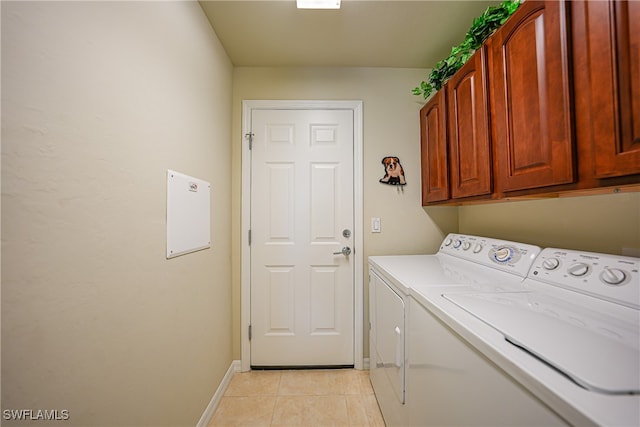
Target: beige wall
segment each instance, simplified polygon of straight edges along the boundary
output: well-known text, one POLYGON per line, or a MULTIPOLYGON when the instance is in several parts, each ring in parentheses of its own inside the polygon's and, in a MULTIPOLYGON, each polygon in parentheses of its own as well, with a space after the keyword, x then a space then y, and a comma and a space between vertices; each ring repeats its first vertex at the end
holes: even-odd
POLYGON ((618 194, 511 202, 463 207, 459 207, 459 216, 460 232, 526 242, 545 247, 556 247, 606 253, 640 256, 640 193, 620 193, 618 194))
MULTIPOLYGON (((240 253, 243 234, 240 229, 241 211, 241 188, 242 100, 276 99, 325 100, 363 100, 364 174, 364 264, 369 255, 419 253, 434 252, 447 232, 457 231, 458 221, 456 208, 421 209, 421 202, 419 128, 419 110, 423 103, 410 92, 425 76, 426 70, 414 69, 359 68, 235 68, 234 73, 233 118, 233 245, 233 262, 234 358, 240 358, 240 253), (407 184, 403 193, 393 186, 381 184, 377 181, 384 175, 381 159, 389 154, 400 158, 406 174, 407 184), (370 218, 376 216, 382 219, 382 234, 370 233, 370 218)), ((368 356, 368 333, 364 333, 364 352, 368 356)), ((365 301, 365 328, 368 332, 368 318, 367 301, 365 301)), ((365 273, 365 284, 368 279, 365 273)))
POLYGON ((180 426, 196 425, 231 362, 230 212, 230 158, 232 66, 197 2, 2 2, 2 409, 67 409, 71 419, 63 425, 94 425, 180 426), (165 260, 166 170, 170 168, 212 182, 212 248, 170 260, 165 260))

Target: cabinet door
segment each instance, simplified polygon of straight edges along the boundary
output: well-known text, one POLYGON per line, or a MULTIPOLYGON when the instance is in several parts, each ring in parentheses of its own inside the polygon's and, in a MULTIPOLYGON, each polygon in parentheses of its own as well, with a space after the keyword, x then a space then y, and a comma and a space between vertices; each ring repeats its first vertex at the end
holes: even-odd
POLYGON ((422 204, 425 205, 431 202, 444 201, 449 198, 447 155, 445 96, 446 87, 437 92, 420 111, 421 145, 422 191, 422 204))
POLYGON ((583 111, 580 107, 589 108, 590 120, 586 123, 590 128, 588 144, 593 147, 593 168, 595 177, 603 178, 640 173, 640 2, 632 1, 572 2, 574 14, 574 25, 577 29, 574 35, 584 49, 575 49, 576 63, 586 64, 584 68, 576 67, 576 73, 588 73, 587 88, 576 87, 576 93, 580 100, 584 99, 584 104, 579 105, 577 111, 583 111), (580 97, 583 91, 589 91, 589 96, 585 98, 580 97))
POLYGON ((491 194, 492 190, 490 142, 488 128, 488 109, 486 87, 486 72, 484 48, 480 48, 470 59, 448 82, 447 111, 447 118, 450 159, 449 163, 451 192, 452 198, 459 198, 491 194))
POLYGON ((520 190, 574 182, 574 170, 567 31, 566 4, 562 1, 541 2, 528 0, 522 4, 514 14, 487 42, 489 49, 489 69, 491 85, 491 102, 493 125, 493 140, 496 157, 495 172, 499 191, 520 190))

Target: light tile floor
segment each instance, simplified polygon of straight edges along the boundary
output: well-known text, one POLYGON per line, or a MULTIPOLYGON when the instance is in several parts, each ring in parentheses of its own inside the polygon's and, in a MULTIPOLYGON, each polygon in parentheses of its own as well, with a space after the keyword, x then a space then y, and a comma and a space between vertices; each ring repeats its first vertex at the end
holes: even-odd
POLYGON ((244 373, 235 373, 208 427, 227 426, 285 426, 290 427, 313 426, 366 426, 385 427, 369 378, 369 372, 348 369, 336 370, 294 370, 272 371, 252 371, 244 373))

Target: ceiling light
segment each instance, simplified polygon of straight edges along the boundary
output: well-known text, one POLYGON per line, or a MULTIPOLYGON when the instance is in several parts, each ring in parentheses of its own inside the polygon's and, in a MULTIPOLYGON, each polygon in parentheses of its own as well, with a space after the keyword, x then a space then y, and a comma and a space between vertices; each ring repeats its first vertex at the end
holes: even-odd
POLYGON ((297 0, 297 9, 340 9, 341 4, 341 0, 297 0))

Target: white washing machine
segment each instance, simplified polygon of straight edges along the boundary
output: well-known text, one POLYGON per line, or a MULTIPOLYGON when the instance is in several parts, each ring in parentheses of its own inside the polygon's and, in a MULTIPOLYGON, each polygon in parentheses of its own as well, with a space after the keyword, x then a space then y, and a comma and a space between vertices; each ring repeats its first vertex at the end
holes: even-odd
MULTIPOLYGON (((448 334, 448 339, 468 346, 500 369, 491 376, 491 381, 510 381, 535 398, 536 402, 551 409, 564 422, 571 425, 640 426, 640 259, 554 248, 543 249, 536 260, 523 284, 527 292, 502 293, 484 292, 437 292, 424 288, 420 300, 437 321, 454 331, 448 334)), ((443 354, 460 354, 456 348, 450 347, 443 354)), ((486 384, 482 385, 489 395, 498 397, 486 384)), ((494 407, 504 407, 504 401, 494 401, 494 407)), ((459 387, 470 387, 469 381, 459 387)))
POLYGON ((522 283, 540 250, 537 246, 476 236, 450 234, 443 241, 438 252, 432 255, 374 256, 369 258, 370 358, 370 377, 387 426, 404 426, 410 423, 410 405, 420 404, 419 396, 411 396, 407 388, 407 332, 410 327, 410 295, 414 286, 455 289, 459 292, 468 291, 512 291, 516 289, 524 290, 522 283))

